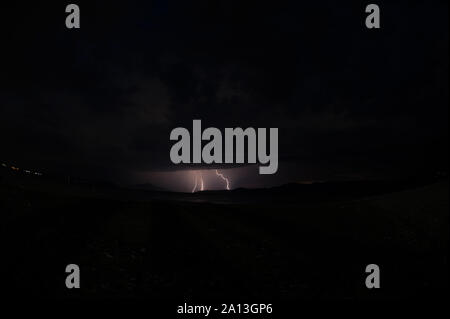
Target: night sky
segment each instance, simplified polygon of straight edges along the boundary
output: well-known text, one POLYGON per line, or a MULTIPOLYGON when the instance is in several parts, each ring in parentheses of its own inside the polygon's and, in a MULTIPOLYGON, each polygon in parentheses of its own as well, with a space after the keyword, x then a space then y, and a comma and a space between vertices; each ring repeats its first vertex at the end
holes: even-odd
MULTIPOLYGON (((233 187, 266 187, 289 182, 383 178, 429 174, 448 168, 448 1, 375 1, 381 8, 381 30, 368 30, 365 26, 365 6, 370 2, 330 1, 209 1, 140 1, 113 2, 73 1, 81 7, 81 30, 68 30, 65 26, 65 2, 44 5, 38 2, 1 5, 0 139, 1 143, 0 162, 36 169, 49 173, 88 177, 128 184, 147 183, 174 190, 190 191, 194 170, 212 168, 205 166, 176 166, 170 162, 169 152, 173 143, 169 139, 170 130, 180 126, 192 129, 192 120, 201 118, 203 127, 279 127, 279 172, 272 176, 259 176, 256 166, 236 168, 232 165, 218 167, 233 180, 233 187)), ((210 189, 223 188, 223 182, 213 176, 213 171, 203 171, 210 189)))

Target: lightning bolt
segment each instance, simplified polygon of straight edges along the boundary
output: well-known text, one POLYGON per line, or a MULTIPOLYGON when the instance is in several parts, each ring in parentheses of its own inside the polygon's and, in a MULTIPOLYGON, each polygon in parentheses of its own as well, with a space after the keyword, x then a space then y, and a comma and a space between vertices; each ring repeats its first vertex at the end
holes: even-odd
POLYGON ((194 176, 195 180, 195 184, 193 190, 192 188, 192 193, 194 193, 196 189, 198 184, 198 180, 197 175, 194 176))
POLYGON ((204 182, 202 174, 200 172, 200 191, 204 191, 204 182))
POLYGON ((200 173, 196 173, 195 178, 195 184, 193 190, 192 188, 192 192, 193 194, 196 190, 198 186, 198 180, 200 180, 200 187, 199 191, 204 191, 204 182, 203 177, 201 173, 200 171, 200 173))
POLYGON ((229 190, 230 190, 230 183, 228 179, 229 178, 227 178, 217 170, 215 171, 217 176, 218 176, 226 182, 226 189, 229 190))

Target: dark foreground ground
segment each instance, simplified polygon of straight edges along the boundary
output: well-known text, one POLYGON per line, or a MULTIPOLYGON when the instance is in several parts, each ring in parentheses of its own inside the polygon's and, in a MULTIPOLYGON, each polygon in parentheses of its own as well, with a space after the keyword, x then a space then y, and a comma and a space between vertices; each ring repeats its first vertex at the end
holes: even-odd
POLYGON ((157 194, 134 191, 102 191, 80 185, 76 190, 67 186, 53 186, 3 176, 0 182, 0 202, 2 237, 3 288, 11 297, 102 298, 176 298, 181 302, 197 298, 224 302, 228 300, 245 300, 253 302, 306 298, 380 298, 441 297, 448 291, 448 181, 389 188, 381 183, 376 191, 365 191, 361 185, 341 187, 291 187, 250 193, 239 191, 222 196, 218 193, 190 195, 157 194), (81 267, 81 290, 68 290, 65 286, 65 266, 73 262, 81 267), (365 286, 365 266, 373 262, 381 267, 381 290, 368 290, 365 286), (240 199, 233 202, 233 196, 240 199))

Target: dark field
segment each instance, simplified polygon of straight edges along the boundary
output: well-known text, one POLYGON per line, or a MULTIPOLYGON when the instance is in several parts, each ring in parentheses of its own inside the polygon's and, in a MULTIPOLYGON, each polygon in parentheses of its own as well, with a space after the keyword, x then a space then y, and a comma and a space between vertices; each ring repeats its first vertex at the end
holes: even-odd
POLYGON ((57 298, 175 298, 181 302, 196 298, 223 301, 232 299, 258 301, 311 298, 383 298, 438 297, 448 290, 448 180, 423 183, 359 183, 312 185, 292 185, 270 190, 250 191, 240 190, 229 193, 175 194, 127 190, 106 186, 73 185, 30 178, 2 175, 0 182, 0 204, 2 223, 4 280, 2 286, 13 296, 31 296, 57 298), (65 266, 73 262, 81 267, 81 290, 68 290, 65 286, 65 266), (381 290, 368 290, 365 286, 365 266, 372 263, 379 264, 381 271, 381 290))

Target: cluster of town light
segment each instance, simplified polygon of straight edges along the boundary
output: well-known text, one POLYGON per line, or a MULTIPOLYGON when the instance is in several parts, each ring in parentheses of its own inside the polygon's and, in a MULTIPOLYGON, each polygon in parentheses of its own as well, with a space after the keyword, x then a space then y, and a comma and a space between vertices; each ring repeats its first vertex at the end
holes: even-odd
POLYGON ((10 166, 4 163, 2 163, 1 166, 5 168, 10 169, 17 172, 21 171, 27 174, 31 175, 42 176, 43 174, 39 172, 25 169, 21 169, 15 166, 10 166))

